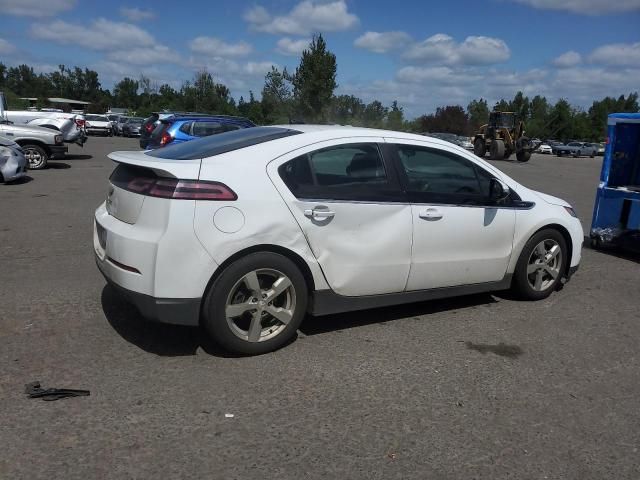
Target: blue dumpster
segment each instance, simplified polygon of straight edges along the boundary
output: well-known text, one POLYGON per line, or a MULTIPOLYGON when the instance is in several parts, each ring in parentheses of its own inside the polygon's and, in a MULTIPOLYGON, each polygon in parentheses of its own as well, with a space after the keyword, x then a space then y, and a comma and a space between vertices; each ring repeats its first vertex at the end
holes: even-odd
POLYGON ((596 246, 609 244, 640 251, 640 113, 630 114, 617 113, 608 116, 608 137, 596 199, 591 230, 592 243, 596 246))

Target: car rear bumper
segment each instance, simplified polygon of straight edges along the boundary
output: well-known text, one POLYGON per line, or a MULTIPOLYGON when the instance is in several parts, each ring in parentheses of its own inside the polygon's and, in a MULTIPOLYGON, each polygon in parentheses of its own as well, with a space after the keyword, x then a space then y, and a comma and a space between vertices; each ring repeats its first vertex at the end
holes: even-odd
POLYGON ((190 326, 199 326, 200 309, 201 298, 174 299, 166 298, 157 298, 127 289, 119 285, 112 280, 103 269, 104 265, 96 253, 96 263, 108 284, 124 298, 129 303, 135 306, 136 308, 145 319, 150 321, 175 325, 190 326))

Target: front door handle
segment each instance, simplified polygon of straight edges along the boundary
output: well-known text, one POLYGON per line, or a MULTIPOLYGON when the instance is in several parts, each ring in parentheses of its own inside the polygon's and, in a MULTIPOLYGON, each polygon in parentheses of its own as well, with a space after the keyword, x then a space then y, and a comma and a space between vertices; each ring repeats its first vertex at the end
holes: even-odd
POLYGON ((307 217, 312 218, 318 220, 323 220, 335 217, 335 212, 330 210, 316 207, 312 209, 305 209, 303 214, 307 217))
POLYGON ((420 212, 419 215, 420 218, 428 220, 438 220, 442 218, 443 218, 443 214, 439 209, 435 208, 427 208, 427 209, 420 212))

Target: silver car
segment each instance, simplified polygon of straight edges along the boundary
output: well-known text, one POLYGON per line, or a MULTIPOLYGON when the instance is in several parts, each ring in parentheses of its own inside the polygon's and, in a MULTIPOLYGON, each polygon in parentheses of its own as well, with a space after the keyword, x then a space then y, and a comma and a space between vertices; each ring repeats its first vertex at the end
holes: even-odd
POLYGON ((26 175, 27 163, 23 150, 18 144, 4 137, 0 137, 0 182, 8 183, 18 180, 26 175))

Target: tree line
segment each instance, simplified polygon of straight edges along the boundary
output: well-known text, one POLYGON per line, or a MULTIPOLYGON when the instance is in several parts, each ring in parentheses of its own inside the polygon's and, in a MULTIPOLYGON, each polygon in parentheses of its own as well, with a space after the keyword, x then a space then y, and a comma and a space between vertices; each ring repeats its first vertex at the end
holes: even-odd
MULTIPOLYGON (((247 97, 241 96, 237 102, 224 84, 216 82, 212 74, 205 70, 197 72, 191 80, 186 81, 177 89, 168 84, 160 84, 143 75, 136 79, 126 77, 114 85, 112 90, 102 88, 97 71, 61 65, 57 71, 50 73, 37 73, 28 65, 9 67, 0 62, 0 90, 5 92, 10 108, 24 108, 27 104, 20 97, 37 97, 39 107, 47 106, 47 97, 71 98, 91 102, 90 112, 103 113, 110 107, 123 107, 140 116, 146 116, 154 111, 166 110, 187 111, 244 116, 259 124, 291 123, 300 122, 333 123, 418 132, 446 132, 469 136, 488 121, 490 106, 484 98, 472 100, 467 106, 449 105, 437 108, 435 112, 410 120, 406 119, 403 108, 395 100, 388 106, 377 100, 367 103, 355 95, 335 95, 337 67, 336 56, 328 49, 324 37, 320 34, 313 37, 308 47, 302 53, 298 67, 292 72, 274 67, 266 74, 260 100, 250 91, 247 97)), ((599 141, 606 137, 606 117, 611 112, 640 112, 637 93, 595 100, 588 110, 574 107, 565 98, 552 103, 543 96, 528 97, 519 91, 512 100, 501 99, 490 109, 515 112, 526 124, 527 135, 531 137, 599 141)))

